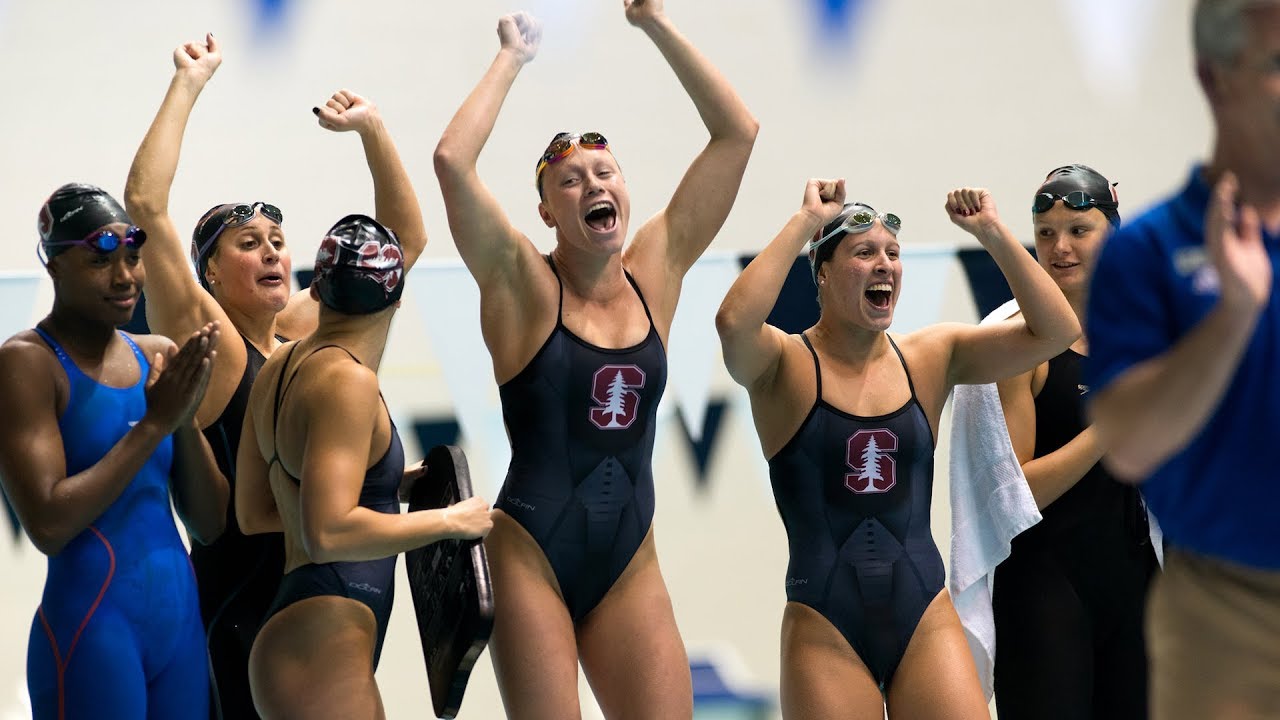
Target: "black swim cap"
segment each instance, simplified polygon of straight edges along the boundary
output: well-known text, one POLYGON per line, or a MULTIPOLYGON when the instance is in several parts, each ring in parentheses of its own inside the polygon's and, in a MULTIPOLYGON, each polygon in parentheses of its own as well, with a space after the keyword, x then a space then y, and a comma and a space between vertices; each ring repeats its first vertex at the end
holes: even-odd
POLYGON ((368 216, 353 213, 339 220, 326 234, 317 253, 313 285, 324 305, 343 314, 358 315, 375 313, 399 301, 403 290, 404 259, 400 243, 394 232, 368 216))
POLYGON ((38 230, 46 257, 51 258, 73 246, 70 243, 84 238, 103 226, 115 223, 132 224, 124 208, 105 191, 94 185, 75 183, 69 183, 58 188, 45 202, 40 210, 38 218, 38 230))
POLYGON ((224 221, 235 203, 227 203, 214 206, 207 211, 197 223, 192 235, 191 250, 191 256, 199 283, 205 288, 210 289, 204 276, 208 265, 208 258, 212 249, 210 241, 216 232, 223 227, 224 221))
POLYGON ((1064 197, 1073 192, 1081 192, 1093 199, 1095 207, 1105 215, 1109 223, 1114 227, 1119 227, 1121 221, 1118 211, 1118 197, 1114 188, 1115 184, 1110 182, 1096 170, 1080 163, 1057 168, 1050 172, 1035 194, 1039 195, 1043 193, 1064 197))

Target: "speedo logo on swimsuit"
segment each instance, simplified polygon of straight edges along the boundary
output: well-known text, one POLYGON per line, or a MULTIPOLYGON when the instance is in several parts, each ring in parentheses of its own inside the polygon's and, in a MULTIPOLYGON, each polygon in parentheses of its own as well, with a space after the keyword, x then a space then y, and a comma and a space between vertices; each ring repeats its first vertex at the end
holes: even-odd
POLYGON ((634 422, 639 413, 640 394, 636 391, 644 386, 647 374, 636 365, 630 365, 604 365, 593 374, 591 398, 598 404, 589 411, 589 419, 598 428, 604 430, 619 430, 629 428, 634 422))
POLYGON ((808 578, 787 578, 785 584, 786 588, 804 585, 808 583, 808 578))
POLYGON ((382 590, 367 583, 359 583, 349 582, 347 587, 364 592, 378 594, 382 594, 382 590))
POLYGON ((1079 394, 1084 395, 1089 392, 1089 386, 1084 384, 1078 384, 1077 386, 1079 394))
POLYGON ((853 471, 845 475, 844 484, 848 489, 857 494, 870 494, 886 492, 896 486, 896 462, 891 453, 896 452, 898 448, 898 435, 887 429, 858 430, 847 441, 846 465, 853 471))
POLYGON ((531 511, 535 511, 537 507, 518 498, 512 497, 508 497, 506 501, 509 505, 519 508, 531 511))

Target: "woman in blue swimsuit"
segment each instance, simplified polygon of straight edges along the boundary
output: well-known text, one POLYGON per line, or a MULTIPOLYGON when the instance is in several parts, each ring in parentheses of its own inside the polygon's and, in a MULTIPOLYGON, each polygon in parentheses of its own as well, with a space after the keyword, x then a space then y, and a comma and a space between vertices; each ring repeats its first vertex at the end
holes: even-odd
POLYGON ((195 542, 205 542, 221 533, 229 488, 193 418, 210 377, 218 333, 216 322, 193 333, 179 352, 171 340, 155 335, 131 336, 116 329, 130 320, 146 279, 139 251, 146 238, 115 200, 99 188, 71 183, 58 189, 41 208, 39 230, 55 295, 52 311, 32 329, 18 333, 0 347, 0 415, 6 418, 6 432, 0 435, 0 478, 21 522, 37 549, 49 556, 47 581, 29 638, 27 680, 35 719, 202 717, 209 702, 207 659, 194 576, 170 509, 170 498, 195 542))

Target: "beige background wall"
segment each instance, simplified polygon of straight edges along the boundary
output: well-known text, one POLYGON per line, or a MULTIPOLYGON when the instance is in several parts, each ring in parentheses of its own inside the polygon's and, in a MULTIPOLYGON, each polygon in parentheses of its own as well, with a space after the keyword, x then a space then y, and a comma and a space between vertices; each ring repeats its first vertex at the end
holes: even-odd
MULTIPOLYGON (((667 0, 669 15, 735 84, 763 125, 738 203, 714 247, 728 252, 758 250, 798 204, 805 179, 813 175, 849 177, 851 194, 904 217, 903 242, 922 248, 966 243, 940 210, 945 191, 964 184, 989 186, 1017 232, 1028 232, 1027 197, 1046 171, 1067 162, 1087 162, 1119 182, 1123 213, 1129 214, 1179 184, 1191 161, 1207 152, 1207 118, 1192 77, 1188 45, 1189 0, 989 1, 961 5, 920 0, 870 0, 850 41, 842 46, 819 45, 811 5, 800 0, 667 0)), ((230 199, 265 199, 282 206, 296 267, 308 266, 322 231, 345 212, 372 210, 371 192, 357 138, 318 130, 309 109, 341 86, 366 94, 380 105, 419 189, 432 238, 426 257, 444 262, 455 259, 429 159, 441 129, 497 51, 496 18, 520 6, 484 0, 456 3, 312 0, 292 3, 282 32, 261 34, 248 0, 212 2, 0 0, 0 215, 11 223, 0 242, 0 271, 36 271, 34 217, 47 193, 68 180, 92 181, 120 194, 131 157, 171 77, 171 48, 212 29, 223 43, 225 61, 192 118, 171 207, 180 227, 190 227, 207 206, 230 199)), ((624 20, 617 0, 532 0, 524 5, 546 20, 542 53, 520 76, 480 167, 511 216, 548 250, 551 239, 538 222, 530 170, 546 140, 559 129, 599 129, 609 137, 628 177, 637 218, 659 209, 705 136, 691 105, 653 47, 624 20)), ((718 652, 755 688, 775 688, 785 544, 754 435, 734 400, 711 459, 709 490, 695 491, 691 459, 672 415, 664 415, 656 448, 659 553, 690 653, 718 652)), ((25 540, 0 546, 0 720, 21 716, 26 639, 44 575, 44 559, 25 540)), ((397 321, 382 378, 398 418, 451 414, 449 392, 422 328, 439 309, 410 306, 397 321)), ((390 716, 421 716, 427 698, 407 593, 401 593, 379 675, 390 716)), ((500 717, 501 711, 487 658, 482 658, 464 706, 470 718, 500 717)), ((949 276, 939 319, 976 319, 959 266, 949 276)), ((946 557, 949 534, 944 426, 934 507, 934 531, 946 557)), ((722 370, 715 371, 714 395, 739 398, 722 370)), ((480 464, 484 482, 496 485, 502 470, 480 464)), ((36 303, 35 320, 50 304, 46 285, 36 303)), ((492 384, 479 369, 473 382, 492 384)))

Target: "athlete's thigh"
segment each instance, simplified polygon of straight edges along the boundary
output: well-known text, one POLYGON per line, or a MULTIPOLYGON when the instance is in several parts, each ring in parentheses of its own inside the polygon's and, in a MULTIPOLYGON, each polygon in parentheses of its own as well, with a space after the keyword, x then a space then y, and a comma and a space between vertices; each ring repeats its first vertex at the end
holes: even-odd
POLYGON ((109 608, 100 606, 86 621, 78 619, 75 623, 63 618, 35 619, 29 641, 28 662, 28 684, 34 720, 54 719, 67 720, 91 719, 96 720, 138 719, 145 716, 147 704, 147 687, 138 642, 128 622, 109 608))
MULTIPOLYGON (((252 719, 255 715, 250 688, 248 670, 249 655, 252 645, 252 637, 244 644, 236 631, 227 629, 225 617, 211 625, 208 637, 209 667, 217 703, 222 713, 216 716, 227 720, 244 717, 252 719)), ((238 625, 231 623, 238 629, 238 625)))
POLYGON ((495 619, 489 650, 507 716, 516 720, 571 720, 580 716, 577 685, 578 661, 574 626, 544 555, 533 539, 513 520, 500 511, 494 513, 494 527, 485 541, 494 591, 495 619))
POLYGON ((250 654, 249 672, 255 705, 263 718, 358 718, 376 717, 381 703, 372 667, 372 658, 377 639, 376 621, 371 610, 358 601, 336 596, 318 596, 299 601, 279 611, 264 624, 250 654))
POLYGON ((209 707, 210 700, 209 671, 208 658, 205 646, 205 637, 198 613, 194 607, 169 663, 148 683, 147 719, 152 720, 165 720, 182 717, 203 717, 208 713, 195 711, 209 707))
POLYGON ((282 571, 274 552, 270 552, 246 575, 241 586, 226 596, 220 608, 208 625, 208 654, 218 701, 221 706, 223 719, 253 718, 255 714, 248 677, 248 661, 253 642, 279 587, 282 571))
POLYGON ((890 720, 901 718, 909 720, 967 720, 979 718, 988 720, 990 716, 964 632, 948 593, 944 588, 932 601, 920 620, 888 688, 888 713, 890 720))
POLYGON ((1061 566, 1049 556, 1010 557, 996 570, 993 594, 993 611, 996 633, 996 652, 994 674, 995 697, 1001 720, 1073 720, 1092 716, 1096 655, 1093 624, 1084 603, 1061 566))
POLYGON ((878 685, 864 663, 837 628, 815 609, 790 601, 784 609, 781 633, 781 678, 780 691, 783 716, 786 720, 881 720, 884 716, 884 699, 878 685))
POLYGON ((607 718, 689 718, 692 714, 692 685, 687 655, 677 627, 669 594, 662 578, 651 534, 631 561, 627 569, 602 600, 578 625, 578 646, 585 674, 607 718))
POLYGON ((1136 553, 1138 561, 1132 569, 1131 582, 1115 582, 1110 600, 1114 605, 1116 619, 1110 634, 1098 648, 1096 661, 1094 717, 1103 720, 1123 720, 1127 718, 1147 718, 1149 714, 1148 662, 1144 632, 1146 596, 1150 578, 1157 569, 1157 564, 1152 550, 1148 545, 1136 553))

